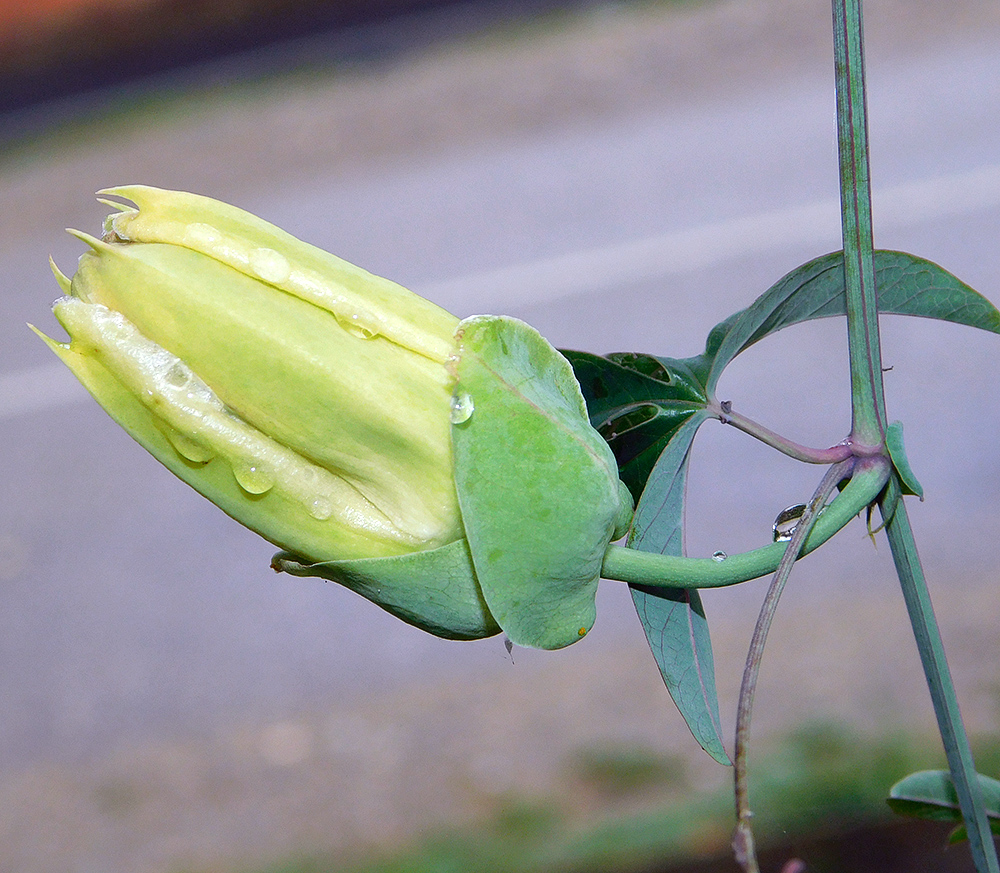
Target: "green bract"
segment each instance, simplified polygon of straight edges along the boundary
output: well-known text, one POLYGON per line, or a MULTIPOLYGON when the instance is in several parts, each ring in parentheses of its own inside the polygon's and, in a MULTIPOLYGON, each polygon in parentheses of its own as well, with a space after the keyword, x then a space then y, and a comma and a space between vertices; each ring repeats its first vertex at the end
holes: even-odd
POLYGON ((336 580, 421 628, 444 637, 470 639, 505 631, 515 643, 548 648, 567 645, 586 633, 594 621, 594 598, 604 551, 632 514, 609 448, 592 427, 570 365, 537 332, 515 319, 482 316, 462 321, 392 282, 373 276, 236 208, 195 195, 132 185, 101 192, 133 201, 137 208, 114 203, 102 240, 76 233, 89 246, 72 281, 54 270, 66 294, 53 309, 71 339, 65 344, 43 337, 114 419, 168 468, 237 520, 285 550, 274 557, 275 569, 336 580))

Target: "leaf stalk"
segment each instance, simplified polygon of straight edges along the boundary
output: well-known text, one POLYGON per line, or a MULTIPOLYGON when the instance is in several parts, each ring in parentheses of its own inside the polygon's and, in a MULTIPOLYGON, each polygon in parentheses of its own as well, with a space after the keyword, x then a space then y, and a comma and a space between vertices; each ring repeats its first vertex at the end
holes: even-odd
POLYGON ((806 463, 828 465, 840 462, 851 457, 854 453, 850 439, 826 449, 818 449, 800 444, 780 435, 761 424, 735 411, 729 401, 719 402, 713 399, 706 405, 706 410, 723 424, 729 425, 753 437, 763 443, 792 458, 806 463))
POLYGON ((995 845, 988 820, 968 738, 964 726, 937 622, 897 476, 893 474, 880 505, 891 550, 927 680, 950 770, 966 826, 970 848, 978 873, 997 873, 1000 868, 995 845))

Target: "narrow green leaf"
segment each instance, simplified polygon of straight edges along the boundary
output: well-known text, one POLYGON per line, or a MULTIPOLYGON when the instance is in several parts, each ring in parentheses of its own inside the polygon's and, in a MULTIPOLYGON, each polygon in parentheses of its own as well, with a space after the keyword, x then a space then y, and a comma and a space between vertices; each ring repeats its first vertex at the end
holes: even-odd
MULTIPOLYGON (((669 693, 696 739, 711 756, 724 765, 731 763, 723 743, 711 643, 707 621, 697 589, 631 586, 632 597, 650 647, 669 693)), ((690 448, 698 427, 708 416, 697 413, 677 431, 662 454, 639 505, 628 545, 637 549, 675 555, 683 554, 682 534, 685 482, 690 448)))
MULTIPOLYGON (((685 362, 696 372, 708 371, 705 381, 706 392, 712 393, 724 368, 739 354, 763 338, 785 327, 810 320, 847 314, 842 252, 835 252, 815 259, 797 268, 778 281, 749 307, 716 326, 711 333, 703 355, 685 362)), ((1000 312, 987 299, 933 262, 902 252, 879 250, 874 254, 879 312, 932 318, 1000 333, 1000 312)))
POLYGON ((897 421, 890 424, 886 432, 886 447, 895 469, 900 479, 903 493, 914 495, 923 500, 923 489, 912 470, 905 452, 903 441, 903 427, 902 422, 897 421))

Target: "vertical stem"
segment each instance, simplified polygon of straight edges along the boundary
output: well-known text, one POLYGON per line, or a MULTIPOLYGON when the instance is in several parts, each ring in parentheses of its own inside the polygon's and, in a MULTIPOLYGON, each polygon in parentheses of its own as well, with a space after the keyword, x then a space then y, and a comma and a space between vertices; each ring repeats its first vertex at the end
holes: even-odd
POLYGON ((953 683, 906 509, 900 496, 898 482, 892 478, 881 508, 887 517, 886 531, 927 680, 950 770, 968 833, 970 848, 978 873, 999 873, 997 853, 988 821, 968 739, 961 716, 953 683))
MULTIPOLYGON (((873 253, 861 0, 832 0, 833 13, 845 281, 852 394, 852 439, 857 445, 882 446, 886 424, 873 253)), ((1000 873, 995 845, 988 824, 979 785, 938 628, 896 475, 893 475, 881 505, 886 519, 886 530, 934 706, 951 773, 968 832, 973 857, 978 873, 1000 873)))
POLYGON ((885 413, 874 265, 868 149, 868 136, 861 0, 833 0, 835 65, 843 238, 852 397, 852 439, 867 446, 881 446, 885 430, 885 413))

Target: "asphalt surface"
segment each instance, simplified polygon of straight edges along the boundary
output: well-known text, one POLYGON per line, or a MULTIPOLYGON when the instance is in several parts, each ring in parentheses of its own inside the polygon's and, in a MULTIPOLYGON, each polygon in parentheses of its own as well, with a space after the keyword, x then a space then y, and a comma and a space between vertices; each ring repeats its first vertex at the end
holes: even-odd
MULTIPOLYGON (((546 675, 565 682, 640 651, 638 627, 623 587, 604 584, 596 629, 583 643, 556 654, 515 651, 513 668, 500 639, 467 645, 435 641, 335 586, 274 575, 267 567, 272 548, 233 523, 147 458, 59 368, 23 324, 58 331, 47 307, 58 291, 45 266, 49 253, 68 273, 81 249, 60 227, 98 228, 102 209, 88 200, 96 188, 132 180, 187 188, 227 199, 463 315, 501 311, 526 319, 560 347, 689 355, 699 352, 708 329, 804 260, 839 247, 832 81, 827 56, 801 56, 800 45, 822 44, 825 15, 804 18, 787 67, 755 44, 750 68, 701 87, 654 95, 629 50, 659 31, 701 35, 713 49, 745 41, 772 20, 799 21, 780 4, 732 3, 684 14, 668 27, 664 12, 620 13, 432 53, 366 78, 293 81, 224 98, 199 95, 42 143, 1 166, 0 473, 4 496, 0 510, 0 770, 19 775, 50 764, 81 766, 152 739, 214 736, 239 724, 279 724, 291 714, 393 699, 411 687, 545 687, 546 675), (492 78, 496 90, 481 90, 476 126, 464 128, 447 112, 492 78), (593 95, 630 76, 638 96, 615 107, 593 95), (360 119, 331 144, 330 120, 360 119), (547 93, 536 85, 545 74, 559 87, 547 93), (287 133, 279 145, 261 144, 280 129, 287 133), (490 101, 510 122, 488 118, 490 101), (365 104, 383 127, 363 122, 365 104), (562 95, 544 114, 545 93, 562 95)), ((892 8, 870 15, 869 87, 877 246, 907 250, 937 261, 994 300, 1000 299, 995 229, 1000 225, 1000 162, 994 123, 1000 112, 1000 61, 995 14, 971 2, 934 44, 893 27, 892 8)), ((911 511, 970 715, 980 729, 995 729, 996 598, 998 503, 996 337, 919 320, 883 319, 889 417, 905 421, 909 455, 929 498, 911 511)), ((788 680, 807 690, 788 712, 847 710, 851 718, 930 725, 928 714, 907 709, 923 692, 884 545, 873 551, 859 523, 804 567, 789 594, 783 651, 802 668, 788 680), (858 627, 892 642, 884 670, 875 669, 874 640, 853 635, 858 627)), ((843 324, 832 321, 796 328, 763 343, 731 367, 719 391, 734 407, 803 442, 829 446, 847 434, 849 416, 843 324)), ((735 552, 767 542, 776 511, 807 498, 819 478, 730 430, 708 424, 697 442, 690 487, 688 553, 735 552)), ((707 600, 725 654, 744 647, 761 588, 749 586, 707 600)), ((693 78, 700 67, 690 41, 674 37, 677 68, 693 78)), ((521 710, 511 721, 530 725, 531 704, 515 695, 521 710)), ((419 721, 415 703, 403 717, 419 721)))

